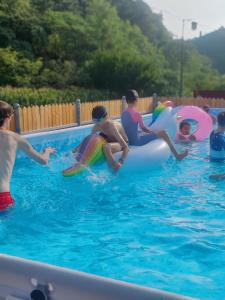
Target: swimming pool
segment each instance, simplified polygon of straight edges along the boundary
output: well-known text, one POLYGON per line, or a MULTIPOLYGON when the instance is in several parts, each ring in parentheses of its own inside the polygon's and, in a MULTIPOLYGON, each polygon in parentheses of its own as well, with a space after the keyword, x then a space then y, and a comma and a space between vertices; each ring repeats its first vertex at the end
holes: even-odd
POLYGON ((44 144, 35 146, 40 149, 50 145, 57 147, 58 153, 47 168, 31 163, 29 159, 19 155, 12 180, 12 192, 16 200, 16 207, 0 216, 0 252, 71 268, 95 274, 174 292, 203 299, 223 299, 225 291, 224 285, 225 271, 225 240, 224 217, 225 210, 224 199, 225 190, 223 182, 214 182, 207 179, 210 173, 223 171, 224 165, 210 164, 207 159, 208 149, 208 142, 190 145, 190 156, 182 162, 177 162, 172 159, 160 169, 137 174, 122 174, 115 177, 102 167, 83 175, 67 178, 61 176, 61 170, 68 165, 70 158, 67 154, 71 147, 76 145, 89 130, 89 127, 81 130, 69 130, 64 133, 54 132, 49 135, 32 137, 30 141, 44 144))

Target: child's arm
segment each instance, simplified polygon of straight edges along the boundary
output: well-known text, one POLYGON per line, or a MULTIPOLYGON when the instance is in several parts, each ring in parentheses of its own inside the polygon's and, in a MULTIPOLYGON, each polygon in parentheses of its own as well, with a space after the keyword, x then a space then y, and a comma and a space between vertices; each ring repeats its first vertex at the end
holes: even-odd
POLYGON ((80 145, 79 145, 73 149, 72 152, 73 153, 75 153, 79 151, 80 145))
POLYGON ((110 130, 112 134, 115 138, 117 142, 121 145, 122 149, 122 154, 120 159, 119 160, 119 161, 122 165, 123 163, 126 158, 129 151, 129 149, 128 145, 123 138, 113 123, 111 123, 110 126, 110 130))
POLYGON ((180 133, 178 133, 177 138, 177 140, 187 141, 186 137, 180 133))
POLYGON ((189 140, 192 141, 196 141, 196 138, 194 134, 193 134, 189 136, 189 140))
POLYGON ((138 123, 143 132, 148 133, 152 133, 153 131, 144 124, 143 118, 141 114, 139 112, 138 114, 138 123))
POLYGON ((92 134, 94 134, 98 132, 99 130, 99 128, 97 124, 95 124, 92 129, 91 135, 92 134))
POLYGON ((51 154, 56 152, 55 149, 54 149, 50 147, 46 148, 43 153, 40 153, 35 150, 28 141, 23 138, 19 136, 17 142, 18 140, 18 149, 22 150, 24 152, 30 157, 37 162, 43 165, 46 165, 48 162, 51 154))

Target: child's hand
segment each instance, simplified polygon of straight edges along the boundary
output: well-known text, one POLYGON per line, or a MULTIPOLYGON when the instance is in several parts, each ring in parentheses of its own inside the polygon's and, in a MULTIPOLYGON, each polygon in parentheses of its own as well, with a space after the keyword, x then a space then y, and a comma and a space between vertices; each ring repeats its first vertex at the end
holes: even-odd
POLYGON ((196 141, 196 138, 193 134, 189 136, 189 140, 192 141, 196 141))
POLYGON ((178 137, 179 140, 184 140, 185 141, 186 140, 185 136, 184 136, 181 134, 179 134, 178 137))
POLYGON ((55 154, 56 153, 56 149, 51 147, 49 147, 45 149, 44 152, 44 153, 51 154, 55 154))
POLYGON ((119 172, 117 171, 122 167, 122 163, 121 162, 117 162, 117 164, 116 162, 113 168, 115 172, 119 172))

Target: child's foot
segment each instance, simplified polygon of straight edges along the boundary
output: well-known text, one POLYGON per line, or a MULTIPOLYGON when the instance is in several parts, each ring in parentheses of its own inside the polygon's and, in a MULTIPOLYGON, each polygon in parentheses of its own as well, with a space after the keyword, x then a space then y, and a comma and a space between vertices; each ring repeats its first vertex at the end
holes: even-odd
POLYGON ((181 160, 185 158, 188 154, 188 150, 186 149, 185 151, 181 153, 176 155, 176 158, 179 160, 181 160))

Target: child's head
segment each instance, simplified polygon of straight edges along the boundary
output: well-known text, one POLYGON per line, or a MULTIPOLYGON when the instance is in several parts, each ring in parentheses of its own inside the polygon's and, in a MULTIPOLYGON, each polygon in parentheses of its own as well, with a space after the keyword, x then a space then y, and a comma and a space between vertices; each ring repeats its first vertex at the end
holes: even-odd
POLYGON ((225 112, 221 112, 221 114, 220 112, 217 118, 218 122, 218 126, 225 127, 225 112))
POLYGON ((180 124, 179 128, 181 133, 184 135, 190 135, 191 125, 190 123, 186 121, 182 121, 180 124))
POLYGON ((103 106, 97 106, 93 108, 92 113, 92 118, 93 122, 97 123, 101 123, 107 116, 108 114, 106 108, 103 106))
POLYGON ((126 100, 127 104, 135 104, 137 101, 139 97, 139 96, 136 90, 128 90, 126 94, 126 100))
POLYGON ((210 106, 209 105, 205 105, 201 108, 207 113, 209 113, 210 109, 210 106))
POLYGON ((4 122, 8 122, 6 121, 11 119, 10 118, 13 114, 14 112, 12 106, 7 103, 3 101, 0 101, 0 127, 1 127, 6 123, 4 122))

